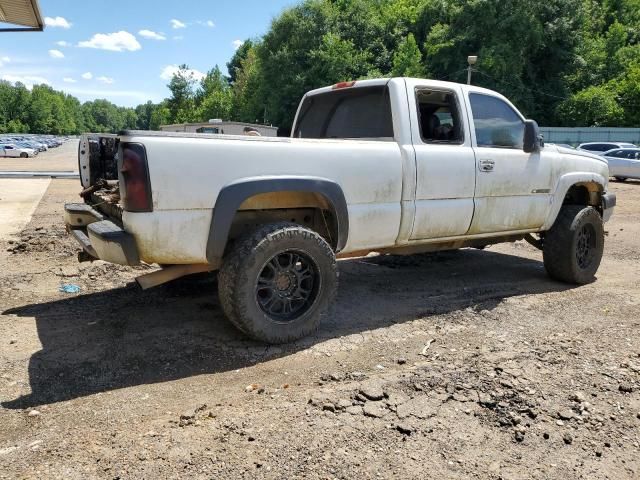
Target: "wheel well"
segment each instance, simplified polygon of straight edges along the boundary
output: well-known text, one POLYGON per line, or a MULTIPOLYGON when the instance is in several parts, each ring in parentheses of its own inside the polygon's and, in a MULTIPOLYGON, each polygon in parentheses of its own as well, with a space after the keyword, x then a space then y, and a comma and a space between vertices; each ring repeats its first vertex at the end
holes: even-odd
POLYGON ((335 250, 338 244, 338 228, 337 215, 334 207, 327 197, 320 193, 303 191, 279 191, 253 195, 245 200, 236 212, 234 216, 229 234, 229 240, 233 240, 245 233, 252 231, 265 224, 284 221, 298 224, 314 230, 324 238, 331 246, 335 250))
POLYGON ((601 200, 602 188, 599 184, 592 182, 583 183, 572 185, 567 192, 563 201, 563 205, 582 205, 586 206, 589 205, 600 208, 601 200))

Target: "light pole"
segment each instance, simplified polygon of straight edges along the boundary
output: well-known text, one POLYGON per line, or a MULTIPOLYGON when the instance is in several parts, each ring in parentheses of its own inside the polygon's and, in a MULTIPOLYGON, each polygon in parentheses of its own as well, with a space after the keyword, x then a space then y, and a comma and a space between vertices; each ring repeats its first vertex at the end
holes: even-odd
POLYGON ((478 57, 476 56, 468 56, 467 61, 468 59, 468 71, 467 84, 470 85, 471 83, 471 79, 472 75, 473 67, 477 62, 478 57))

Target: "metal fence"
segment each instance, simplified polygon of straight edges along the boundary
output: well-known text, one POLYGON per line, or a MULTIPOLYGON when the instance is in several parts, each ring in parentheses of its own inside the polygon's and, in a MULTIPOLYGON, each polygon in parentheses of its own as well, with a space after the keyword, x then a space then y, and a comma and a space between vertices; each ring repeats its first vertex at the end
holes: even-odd
POLYGON ((603 141, 622 142, 633 143, 640 146, 640 128, 619 128, 597 127, 577 127, 573 128, 557 127, 541 127, 540 130, 544 136, 545 142, 554 143, 559 143, 575 145, 582 143, 603 141))

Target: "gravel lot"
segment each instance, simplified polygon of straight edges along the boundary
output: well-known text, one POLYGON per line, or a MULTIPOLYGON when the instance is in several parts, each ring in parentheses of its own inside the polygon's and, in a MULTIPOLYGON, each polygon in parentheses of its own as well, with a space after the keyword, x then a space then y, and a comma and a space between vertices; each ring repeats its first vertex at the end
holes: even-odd
POLYGON ((52 148, 44 152, 40 152, 37 156, 28 159, 16 158, 0 158, 0 172, 5 171, 36 171, 77 172, 78 168, 77 156, 79 140, 70 139, 57 148, 52 148))
POLYGON ((31 222, 18 238, 0 242, 0 478, 312 478, 366 479, 371 478, 632 479, 640 476, 640 182, 611 183, 620 203, 608 230, 605 256, 596 283, 579 288, 548 280, 538 251, 523 242, 489 248, 407 257, 375 257, 340 262, 341 288, 334 315, 314 337, 286 346, 270 347, 247 340, 222 317, 213 276, 200 276, 142 293, 131 281, 142 272, 101 263, 77 264, 75 243, 63 232, 62 203, 78 198, 79 182, 53 179, 31 222), (67 282, 82 287, 80 295, 62 294, 57 289, 67 282))

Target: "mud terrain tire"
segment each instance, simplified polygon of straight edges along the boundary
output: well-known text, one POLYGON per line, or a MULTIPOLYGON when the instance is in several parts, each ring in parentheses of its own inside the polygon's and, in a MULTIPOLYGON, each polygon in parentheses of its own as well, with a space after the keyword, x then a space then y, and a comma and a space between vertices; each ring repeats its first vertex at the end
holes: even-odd
POLYGON ((265 225, 235 241, 225 258, 218 277, 218 289, 221 306, 228 319, 240 330, 254 339, 273 344, 291 342, 314 332, 334 302, 338 283, 338 274, 335 255, 328 243, 317 233, 309 229, 295 224, 283 222, 265 225))
POLYGON ((543 250, 544 265, 547 272, 552 278, 568 283, 577 284, 585 284, 592 281, 599 267, 602 258, 604 246, 604 229, 602 219, 599 214, 594 208, 577 205, 564 205, 561 210, 554 224, 544 237, 543 250))

